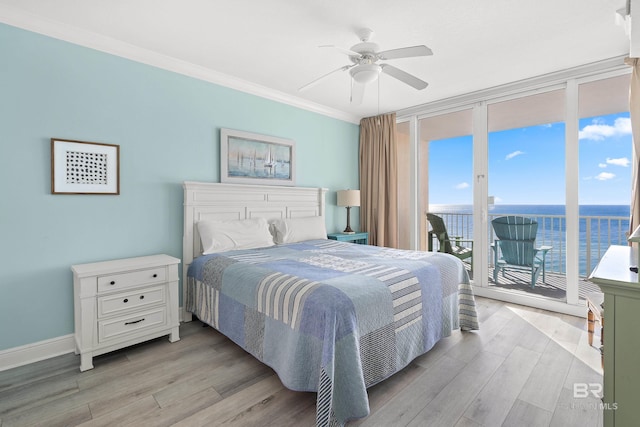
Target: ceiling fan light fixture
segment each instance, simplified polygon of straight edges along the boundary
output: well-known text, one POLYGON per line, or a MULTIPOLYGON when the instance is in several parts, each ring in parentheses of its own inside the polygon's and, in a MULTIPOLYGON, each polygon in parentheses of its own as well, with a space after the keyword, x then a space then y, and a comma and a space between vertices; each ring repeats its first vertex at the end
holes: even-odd
POLYGON ((312 87, 320 81, 335 73, 348 70, 351 77, 351 95, 350 99, 352 104, 360 104, 365 86, 379 79, 379 75, 383 73, 417 90, 421 90, 427 87, 428 83, 390 64, 377 62, 403 58, 422 57, 433 55, 432 50, 424 45, 410 46, 380 51, 378 44, 369 41, 373 34, 372 30, 365 28, 356 32, 361 42, 347 49, 331 45, 325 45, 319 46, 333 48, 348 56, 351 64, 345 65, 320 77, 303 86, 298 90, 302 90, 312 87))
POLYGON ((381 67, 377 64, 362 64, 352 68, 351 67, 350 74, 355 81, 359 83, 365 84, 370 83, 376 80, 381 71, 381 67))

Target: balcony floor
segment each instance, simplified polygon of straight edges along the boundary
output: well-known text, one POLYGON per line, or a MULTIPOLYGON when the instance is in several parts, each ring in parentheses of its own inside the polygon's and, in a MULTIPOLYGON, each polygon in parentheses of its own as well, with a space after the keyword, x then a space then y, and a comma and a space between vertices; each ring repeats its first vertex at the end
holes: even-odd
MULTIPOLYGON (((566 292, 567 284, 566 275, 557 273, 546 273, 546 279, 543 284, 542 275, 539 277, 535 287, 531 289, 530 282, 530 275, 519 272, 507 272, 503 278, 502 271, 498 278, 498 283, 493 282, 493 268, 489 268, 489 286, 498 287, 522 294, 533 295, 564 301, 566 296, 566 292)), ((587 294, 591 292, 600 292, 600 288, 595 284, 581 277, 578 284, 579 299, 585 299, 587 294)), ((471 273, 469 272, 471 278, 471 273)))

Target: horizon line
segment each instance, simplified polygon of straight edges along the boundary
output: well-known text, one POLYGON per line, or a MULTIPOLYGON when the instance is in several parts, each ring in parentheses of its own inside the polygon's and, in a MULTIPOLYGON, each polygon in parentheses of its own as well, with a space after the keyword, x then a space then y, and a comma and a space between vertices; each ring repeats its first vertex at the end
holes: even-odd
MULTIPOLYGON (((489 206, 512 206, 516 205, 523 206, 566 206, 566 204, 556 203, 505 203, 497 204, 495 203, 489 206)), ((579 206, 630 206, 630 203, 585 203, 583 204, 579 204, 579 206)), ((439 205, 462 206, 473 206, 473 203, 434 203, 429 205, 439 205)))

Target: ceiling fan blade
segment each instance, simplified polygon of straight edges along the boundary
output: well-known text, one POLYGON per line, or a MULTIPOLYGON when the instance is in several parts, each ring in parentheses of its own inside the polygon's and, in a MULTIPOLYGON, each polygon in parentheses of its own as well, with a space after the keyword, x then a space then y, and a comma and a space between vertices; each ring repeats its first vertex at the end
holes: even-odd
POLYGON ((376 55, 378 55, 379 59, 384 60, 392 59, 413 57, 422 56, 428 56, 433 55, 432 50, 426 46, 420 45, 416 46, 394 49, 380 52, 376 55))
POLYGON ((337 69, 334 70, 318 78, 303 86, 298 89, 298 91, 301 91, 306 90, 314 86, 327 77, 333 74, 334 73, 341 71, 345 71, 355 65, 355 64, 351 65, 346 65, 337 69))
POLYGON ((386 64, 380 64, 381 68, 382 68, 381 72, 389 75, 413 87, 418 90, 422 90, 428 86, 428 83, 412 75, 393 66, 386 64))
POLYGON ((354 105, 361 105, 364 96, 365 84, 357 82, 352 77, 351 93, 351 97, 350 102, 354 105))
POLYGON ((321 45, 320 48, 332 48, 337 50, 344 54, 348 55, 349 56, 354 56, 358 57, 362 55, 361 54, 357 52, 348 49, 333 45, 321 45))

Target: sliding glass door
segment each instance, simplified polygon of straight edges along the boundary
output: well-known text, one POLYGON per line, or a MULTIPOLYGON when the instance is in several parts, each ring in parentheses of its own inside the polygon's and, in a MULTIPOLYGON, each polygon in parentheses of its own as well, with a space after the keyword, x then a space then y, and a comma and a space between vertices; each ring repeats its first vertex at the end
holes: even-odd
POLYGON ((410 162, 412 167, 400 166, 407 188, 417 189, 406 194, 405 206, 415 207, 418 213, 405 219, 420 218, 413 223, 407 220, 400 234, 406 236, 404 246, 422 250, 439 250, 437 240, 429 241, 429 230, 433 228, 425 216, 428 212, 442 217, 450 238, 473 242, 473 258, 465 260, 477 294, 572 314, 582 313, 581 300, 589 289, 588 274, 610 244, 625 244, 628 227, 632 146, 627 103, 629 76, 628 70, 618 69, 603 74, 587 73, 586 77, 553 80, 553 84, 501 94, 494 90, 487 98, 471 97, 466 101, 457 101, 449 108, 446 103, 436 103, 433 110, 399 117, 405 155, 399 155, 400 162, 410 162), (523 216, 537 221, 536 247, 548 247, 544 264, 545 276, 531 286, 531 275, 520 273, 494 276, 495 263, 493 218, 507 215, 523 216))
POLYGON ((555 89, 550 91, 493 102, 488 105, 488 191, 490 203, 488 207, 488 232, 489 274, 487 285, 509 291, 541 296, 562 301, 566 299, 566 283, 564 263, 566 246, 565 237, 566 220, 565 197, 566 188, 565 175, 565 89, 555 89), (544 264, 538 268, 545 273, 526 267, 534 258, 528 259, 527 253, 509 253, 506 246, 501 250, 495 245, 496 235, 491 221, 504 216, 522 217, 535 221, 537 230, 534 248, 545 247, 544 264), (513 263, 519 268, 496 270, 496 260, 513 255, 513 263))
MULTIPOLYGON (((428 232, 431 227, 427 220, 427 213, 439 216, 450 231, 450 237, 457 241, 458 245, 471 247, 469 243, 473 234, 473 218, 472 214, 473 196, 473 149, 472 126, 472 109, 466 109, 420 118, 418 122, 419 143, 418 150, 421 168, 419 181, 420 195, 419 205, 421 210, 421 249, 439 250, 439 243, 435 236, 429 236, 428 232)), ((469 273, 471 273, 471 258, 467 258, 469 273)))
MULTIPOLYGON (((585 277, 589 275, 608 247, 613 244, 626 245, 630 211, 632 146, 631 127, 628 108, 629 75, 614 77, 585 82, 579 86, 578 116, 579 120, 579 196, 580 214, 579 233, 580 237, 579 258, 579 275, 585 277)), ((596 290, 593 285, 580 280, 579 295, 582 299, 586 293, 596 290)))

